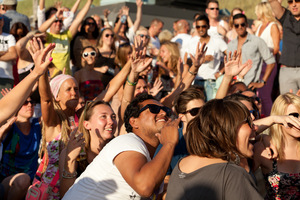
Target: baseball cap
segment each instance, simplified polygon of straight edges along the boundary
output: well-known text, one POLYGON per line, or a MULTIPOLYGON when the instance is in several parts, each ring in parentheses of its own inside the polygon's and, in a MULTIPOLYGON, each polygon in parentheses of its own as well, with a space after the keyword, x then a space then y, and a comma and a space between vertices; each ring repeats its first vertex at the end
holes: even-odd
POLYGON ((16 5, 17 4, 17 0, 3 0, 1 4, 4 5, 16 5))

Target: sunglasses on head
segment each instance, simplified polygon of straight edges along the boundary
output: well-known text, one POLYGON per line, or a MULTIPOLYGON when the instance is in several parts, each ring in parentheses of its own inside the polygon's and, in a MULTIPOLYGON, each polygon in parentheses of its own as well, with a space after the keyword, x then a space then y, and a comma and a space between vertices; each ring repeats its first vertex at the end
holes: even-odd
MULTIPOLYGON (((288 4, 292 4, 293 2, 293 0, 289 0, 288 1, 287 0, 288 4)), ((300 1, 300 0, 294 0, 296 2, 294 3, 299 3, 300 1)))
POLYGON ((110 37, 114 37, 114 34, 105 34, 105 37, 108 37, 106 38, 110 37))
POLYGON ((219 10, 219 8, 217 7, 213 8, 208 8, 211 10, 219 10))
POLYGON ((82 57, 86 58, 87 57, 90 55, 90 56, 95 57, 96 56, 96 52, 94 51, 90 51, 92 52, 84 52, 82 55, 82 57))
POLYGON ((242 23, 240 24, 234 24, 235 29, 236 28, 239 28, 239 26, 244 27, 246 26, 246 23, 242 23))
POLYGON ((196 107, 194 108, 193 108, 184 112, 183 114, 189 113, 193 116, 195 116, 199 113, 200 107, 196 107))
POLYGON ((26 106, 30 103, 31 105, 35 105, 37 103, 33 102, 35 101, 29 100, 30 101, 26 100, 23 105, 26 106))
POLYGON ((147 39, 151 38, 148 36, 150 35, 139 34, 139 36, 143 38, 144 37, 147 39))
POLYGON ((203 26, 196 25, 196 29, 200 29, 201 28, 205 29, 209 26, 205 25, 201 25, 203 26))
POLYGON ((299 118, 299 113, 295 113, 297 112, 288 114, 289 116, 293 116, 297 118, 299 118))
POLYGON ((255 119, 259 119, 259 115, 260 117, 259 112, 259 111, 252 109, 254 110, 249 110, 250 113, 253 114, 253 115, 255 119))
POLYGON ((140 109, 139 114, 143 112, 144 111, 149 108, 149 111, 154 114, 157 114, 161 111, 159 110, 163 110, 169 118, 170 115, 171 117, 171 109, 165 106, 161 106, 154 104, 149 104, 140 109))

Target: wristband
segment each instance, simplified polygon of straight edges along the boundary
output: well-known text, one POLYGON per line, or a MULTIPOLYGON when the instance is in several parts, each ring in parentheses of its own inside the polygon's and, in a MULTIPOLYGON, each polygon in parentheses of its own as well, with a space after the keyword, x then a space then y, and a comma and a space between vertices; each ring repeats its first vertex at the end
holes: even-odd
POLYGON ((58 18, 56 14, 55 15, 55 20, 58 20, 58 18))
POLYGON ((136 86, 137 84, 137 82, 131 82, 128 80, 128 76, 127 79, 127 84, 131 86, 136 86))
POLYGON ((194 72, 194 73, 189 70, 191 69, 188 69, 188 72, 192 75, 197 75, 197 72, 194 72))
POLYGON ((64 168, 62 175, 63 178, 69 179, 76 178, 77 174, 76 170, 74 173, 67 172, 64 168))

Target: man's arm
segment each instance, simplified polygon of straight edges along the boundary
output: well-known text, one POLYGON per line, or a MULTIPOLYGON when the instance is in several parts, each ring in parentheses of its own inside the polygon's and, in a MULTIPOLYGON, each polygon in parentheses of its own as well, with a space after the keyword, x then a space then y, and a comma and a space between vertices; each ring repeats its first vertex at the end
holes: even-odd
POLYGON ((0 61, 9 61, 16 60, 17 58, 17 54, 15 46, 11 46, 13 47, 10 47, 6 53, 0 57, 0 61))
POLYGON ((271 6, 276 18, 279 19, 282 17, 285 11, 285 10, 282 6, 280 2, 277 0, 269 0, 269 2, 271 6))

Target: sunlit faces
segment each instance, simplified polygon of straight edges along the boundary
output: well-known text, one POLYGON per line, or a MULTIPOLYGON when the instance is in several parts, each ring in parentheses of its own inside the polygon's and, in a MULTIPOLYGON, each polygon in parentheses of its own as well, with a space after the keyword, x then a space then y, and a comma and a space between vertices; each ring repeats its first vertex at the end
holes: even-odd
POLYGON ((78 104, 79 92, 77 82, 72 79, 66 79, 62 84, 60 88, 56 99, 59 103, 62 108, 62 109, 71 108, 76 108, 78 104))
POLYGON ((243 36, 247 35, 247 30, 246 32, 247 27, 247 23, 245 19, 246 18, 240 18, 236 19, 233 21, 234 27, 238 35, 243 37, 243 36))
POLYGON ((201 21, 196 21, 196 28, 198 33, 200 37, 205 37, 207 36, 207 32, 209 28, 209 24, 207 24, 205 20, 199 20, 201 21))
MULTIPOLYGON (((287 128, 283 126, 282 127, 283 132, 286 138, 287 137, 291 137, 299 139, 300 137, 300 130, 293 126, 291 126, 288 128, 287 128)), ((292 113, 294 115, 296 114, 294 113, 299 113, 299 109, 298 111, 297 108, 292 104, 290 104, 287 108, 285 114, 286 115, 290 115, 292 113)))
POLYGON ((134 96, 135 97, 139 94, 144 93, 148 93, 148 86, 145 80, 141 79, 138 79, 138 82, 135 89, 134 96))
POLYGON ((161 32, 163 28, 163 23, 159 22, 157 24, 153 26, 153 33, 155 36, 159 35, 160 31, 161 32))
POLYGON ((162 45, 160 49, 160 57, 161 57, 163 62, 166 63, 170 60, 171 54, 170 52, 165 45, 162 45))
POLYGON ((150 35, 149 37, 148 31, 144 30, 140 30, 138 36, 137 34, 138 40, 138 42, 142 42, 143 46, 147 46, 150 40, 150 35))
POLYGON ((114 41, 114 33, 109 29, 107 29, 103 31, 102 36, 103 43, 105 43, 109 45, 112 45, 114 41))
POLYGON ((23 105, 20 109, 18 113, 18 119, 21 118, 28 119, 32 117, 34 113, 34 105, 35 103, 30 99, 32 98, 28 98, 24 103, 23 105))
POLYGON ((114 136, 115 131, 117 126, 116 116, 110 106, 103 104, 99 104, 99 105, 94 106, 92 115, 89 121, 85 121, 84 123, 84 127, 89 131, 91 139, 91 146, 93 146, 92 143, 93 145, 98 147, 100 143, 100 141, 107 141, 111 140, 114 136))
POLYGON ((219 14, 219 5, 216 3, 212 2, 210 3, 209 3, 207 8, 206 11, 207 14, 209 18, 216 19, 218 18, 219 14))
POLYGON ((82 54, 82 59, 84 62, 85 63, 89 65, 93 65, 96 61, 96 57, 97 53, 96 53, 95 49, 91 48, 88 48, 84 49, 84 50, 82 54))
POLYGON ((64 19, 60 18, 56 20, 51 24, 50 28, 51 32, 56 33, 56 34, 59 33, 62 28, 63 24, 63 20, 64 19))
POLYGON ((195 118, 196 115, 192 116, 194 115, 191 115, 195 113, 190 113, 192 112, 191 110, 196 108, 200 108, 205 104, 204 100, 200 99, 196 99, 189 101, 186 105, 186 111, 191 111, 189 112, 187 112, 185 115, 187 123, 188 122, 194 118, 195 118))
POLYGON ((86 33, 90 32, 90 33, 94 31, 95 31, 96 25, 92 19, 89 19, 85 25, 84 29, 86 33))
POLYGON ((249 158, 253 156, 253 150, 254 146, 251 142, 255 141, 255 132, 256 126, 254 126, 252 120, 248 119, 247 118, 240 127, 237 134, 237 140, 236 144, 239 151, 245 156, 249 158))

